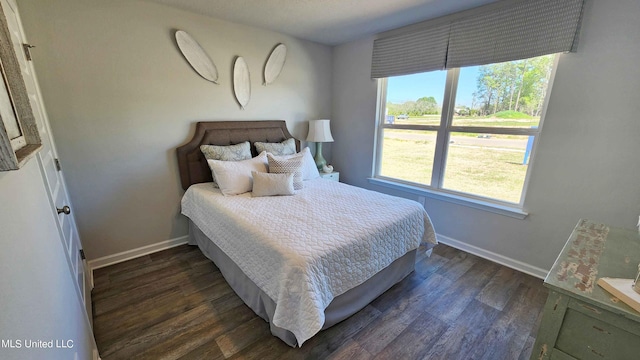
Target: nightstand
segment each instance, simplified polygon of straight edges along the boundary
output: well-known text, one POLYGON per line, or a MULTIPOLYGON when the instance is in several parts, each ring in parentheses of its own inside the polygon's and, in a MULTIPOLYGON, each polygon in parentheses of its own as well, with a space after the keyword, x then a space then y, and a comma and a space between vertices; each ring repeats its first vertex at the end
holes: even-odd
POLYGON ((328 173, 320 172, 320 177, 324 179, 330 180, 338 182, 339 180, 339 172, 334 172, 328 173))

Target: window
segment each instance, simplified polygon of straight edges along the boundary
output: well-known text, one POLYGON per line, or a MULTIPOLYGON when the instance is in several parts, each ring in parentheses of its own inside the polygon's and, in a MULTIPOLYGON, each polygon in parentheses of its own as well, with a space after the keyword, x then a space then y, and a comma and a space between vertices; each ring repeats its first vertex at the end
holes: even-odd
POLYGON ((555 59, 555 54, 521 60, 385 78, 380 81, 380 115, 378 135, 376 178, 439 191, 513 207, 522 207, 527 179, 530 171, 530 157, 541 129, 545 101, 551 80, 555 59))

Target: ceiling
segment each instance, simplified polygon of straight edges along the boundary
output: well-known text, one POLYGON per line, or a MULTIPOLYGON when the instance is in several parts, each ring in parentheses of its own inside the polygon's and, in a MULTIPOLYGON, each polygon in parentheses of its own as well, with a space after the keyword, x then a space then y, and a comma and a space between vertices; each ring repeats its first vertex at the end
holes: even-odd
POLYGON ((373 34, 463 10, 493 2, 496 0, 147 0, 188 11, 234 22, 266 29, 290 35, 295 37, 329 45, 341 44, 373 34))

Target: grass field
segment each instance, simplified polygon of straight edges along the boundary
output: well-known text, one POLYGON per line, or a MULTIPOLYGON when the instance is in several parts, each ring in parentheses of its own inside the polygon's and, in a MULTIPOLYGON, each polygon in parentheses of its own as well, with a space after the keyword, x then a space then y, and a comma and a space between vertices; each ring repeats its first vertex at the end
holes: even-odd
MULTIPOLYGON (((466 146, 454 142, 449 145, 449 152, 444 179, 444 188, 501 200, 514 203, 519 203, 528 165, 522 165, 524 152, 516 149, 508 149, 492 146, 489 142, 482 146, 466 146)), ((423 184, 430 185, 435 147, 435 140, 400 139, 392 135, 407 131, 395 130, 386 130, 384 138, 382 164, 380 174, 385 176, 423 184)))
MULTIPOLYGON (((491 117, 478 117, 454 116, 453 121, 453 126, 468 126, 505 127, 528 128, 534 126, 538 126, 540 119, 537 117, 526 119, 515 119, 491 117)), ((407 119, 395 119, 395 124, 431 125, 438 126, 440 123, 440 115, 426 115, 419 117, 411 117, 407 119)))

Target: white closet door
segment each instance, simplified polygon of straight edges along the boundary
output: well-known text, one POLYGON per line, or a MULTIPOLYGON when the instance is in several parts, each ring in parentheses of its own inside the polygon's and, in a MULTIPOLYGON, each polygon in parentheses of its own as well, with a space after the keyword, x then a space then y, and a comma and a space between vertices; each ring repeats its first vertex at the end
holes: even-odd
POLYGON ((88 277, 85 269, 86 265, 81 252, 82 246, 78 233, 73 213, 73 208, 69 200, 62 170, 58 167, 58 157, 37 81, 32 62, 27 59, 25 47, 26 41, 15 0, 0 0, 15 51, 23 76, 34 116, 41 136, 43 148, 37 155, 38 162, 44 179, 50 202, 51 210, 55 213, 61 242, 63 243, 70 269, 76 281, 77 289, 77 294, 85 305, 89 322, 92 323, 90 291, 88 277))

